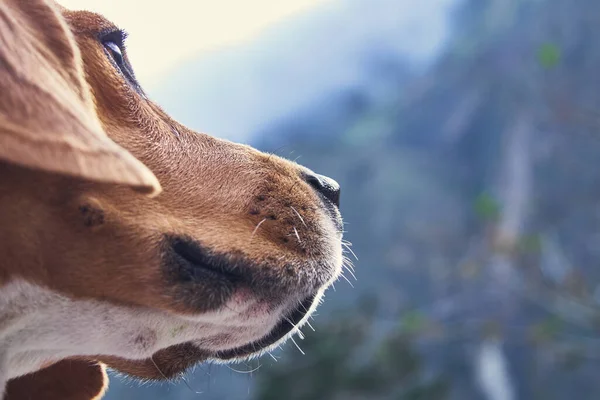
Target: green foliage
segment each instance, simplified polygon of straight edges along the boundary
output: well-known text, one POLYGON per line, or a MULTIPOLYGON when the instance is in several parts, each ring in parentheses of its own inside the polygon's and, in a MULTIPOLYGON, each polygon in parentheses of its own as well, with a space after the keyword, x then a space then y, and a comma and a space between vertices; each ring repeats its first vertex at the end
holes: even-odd
MULTIPOLYGON (((371 348, 373 339, 369 335, 372 324, 371 317, 364 316, 345 316, 330 322, 326 325, 320 324, 319 334, 309 334, 301 343, 306 354, 302 355, 298 352, 288 352, 286 359, 261 372, 259 378, 260 384, 255 400, 278 400, 283 398, 291 400, 322 400, 359 398, 364 399, 425 399, 432 400, 445 399, 448 391, 448 385, 440 379, 424 380, 421 357, 412 346, 411 339, 400 329, 389 333, 383 340, 377 342, 375 348, 371 348)), ((413 313, 407 320, 416 327, 420 324, 418 315, 413 313)))
POLYGON ((525 253, 536 254, 541 251, 541 239, 539 234, 531 234, 527 235, 523 235, 520 239, 519 244, 519 250, 525 253))
POLYGON ((545 343, 553 340, 559 334, 564 330, 564 322, 560 319, 554 316, 545 319, 537 323, 531 325, 531 336, 535 343, 545 343))
POLYGON ((395 399, 402 400, 430 400, 441 399, 446 398, 449 390, 449 386, 447 382, 440 380, 438 380, 426 386, 421 386, 412 388, 408 390, 395 399))
POLYGON ((561 51, 559 47, 554 43, 545 43, 539 47, 537 53, 537 57, 539 64, 545 68, 549 69, 554 67, 560 63, 561 57, 561 51))
POLYGON ((573 347, 566 350, 563 355, 560 361, 563 368, 567 370, 575 370, 581 367, 585 362, 585 349, 578 347, 573 347))
POLYGON ((411 311, 404 314, 401 319, 401 328, 404 333, 409 335, 413 335, 421 333, 426 327, 427 322, 426 317, 424 314, 417 311, 411 311))
POLYGON ((475 200, 474 209, 477 216, 483 220, 488 221, 495 221, 499 218, 500 214, 500 205, 498 201, 492 196, 488 193, 481 193, 475 200))

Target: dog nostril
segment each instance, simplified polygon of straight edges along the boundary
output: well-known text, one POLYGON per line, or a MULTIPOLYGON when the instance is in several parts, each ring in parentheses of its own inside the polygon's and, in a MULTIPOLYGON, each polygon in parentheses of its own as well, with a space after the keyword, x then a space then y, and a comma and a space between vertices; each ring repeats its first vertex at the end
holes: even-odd
POLYGON ((332 202, 335 206, 339 207, 340 203, 340 187, 338 183, 334 180, 328 177, 310 172, 306 172, 304 176, 305 181, 321 194, 327 199, 332 202))

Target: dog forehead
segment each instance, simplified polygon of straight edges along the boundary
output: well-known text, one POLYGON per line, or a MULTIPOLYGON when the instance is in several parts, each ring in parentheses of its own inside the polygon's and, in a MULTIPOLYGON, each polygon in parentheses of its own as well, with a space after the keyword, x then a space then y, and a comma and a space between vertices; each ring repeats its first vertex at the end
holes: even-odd
POLYGON ((74 34, 79 34, 97 36, 99 33, 113 31, 119 29, 119 27, 102 15, 100 14, 84 10, 70 10, 59 5, 59 9, 71 28, 74 34))

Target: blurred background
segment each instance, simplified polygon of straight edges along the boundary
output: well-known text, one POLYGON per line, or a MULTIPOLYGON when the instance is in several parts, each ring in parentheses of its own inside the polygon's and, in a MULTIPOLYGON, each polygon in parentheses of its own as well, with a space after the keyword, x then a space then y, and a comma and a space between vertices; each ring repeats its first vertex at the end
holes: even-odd
POLYGON ((285 345, 270 357, 233 366, 200 365, 180 383, 144 384, 113 377, 107 399, 218 399, 289 400, 428 399, 484 400, 600 398, 600 267, 600 8, 598 0, 245 0, 140 2, 131 1, 67 0, 64 5, 102 12, 130 31, 129 55, 149 96, 189 127, 240 142, 292 159, 340 181, 347 239, 353 243, 357 280, 339 280, 312 322, 316 332, 304 327, 305 339, 285 345))

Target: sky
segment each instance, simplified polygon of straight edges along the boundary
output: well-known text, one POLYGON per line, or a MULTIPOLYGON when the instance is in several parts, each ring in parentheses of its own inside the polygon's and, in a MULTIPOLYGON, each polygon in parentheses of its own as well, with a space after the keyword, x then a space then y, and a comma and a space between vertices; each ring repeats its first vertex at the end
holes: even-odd
POLYGON ((57 0, 62 5, 71 9, 84 9, 100 13, 129 33, 127 42, 128 54, 138 77, 142 84, 167 72, 171 68, 200 52, 212 50, 245 41, 250 40, 270 25, 292 15, 333 0, 149 0, 57 0))

